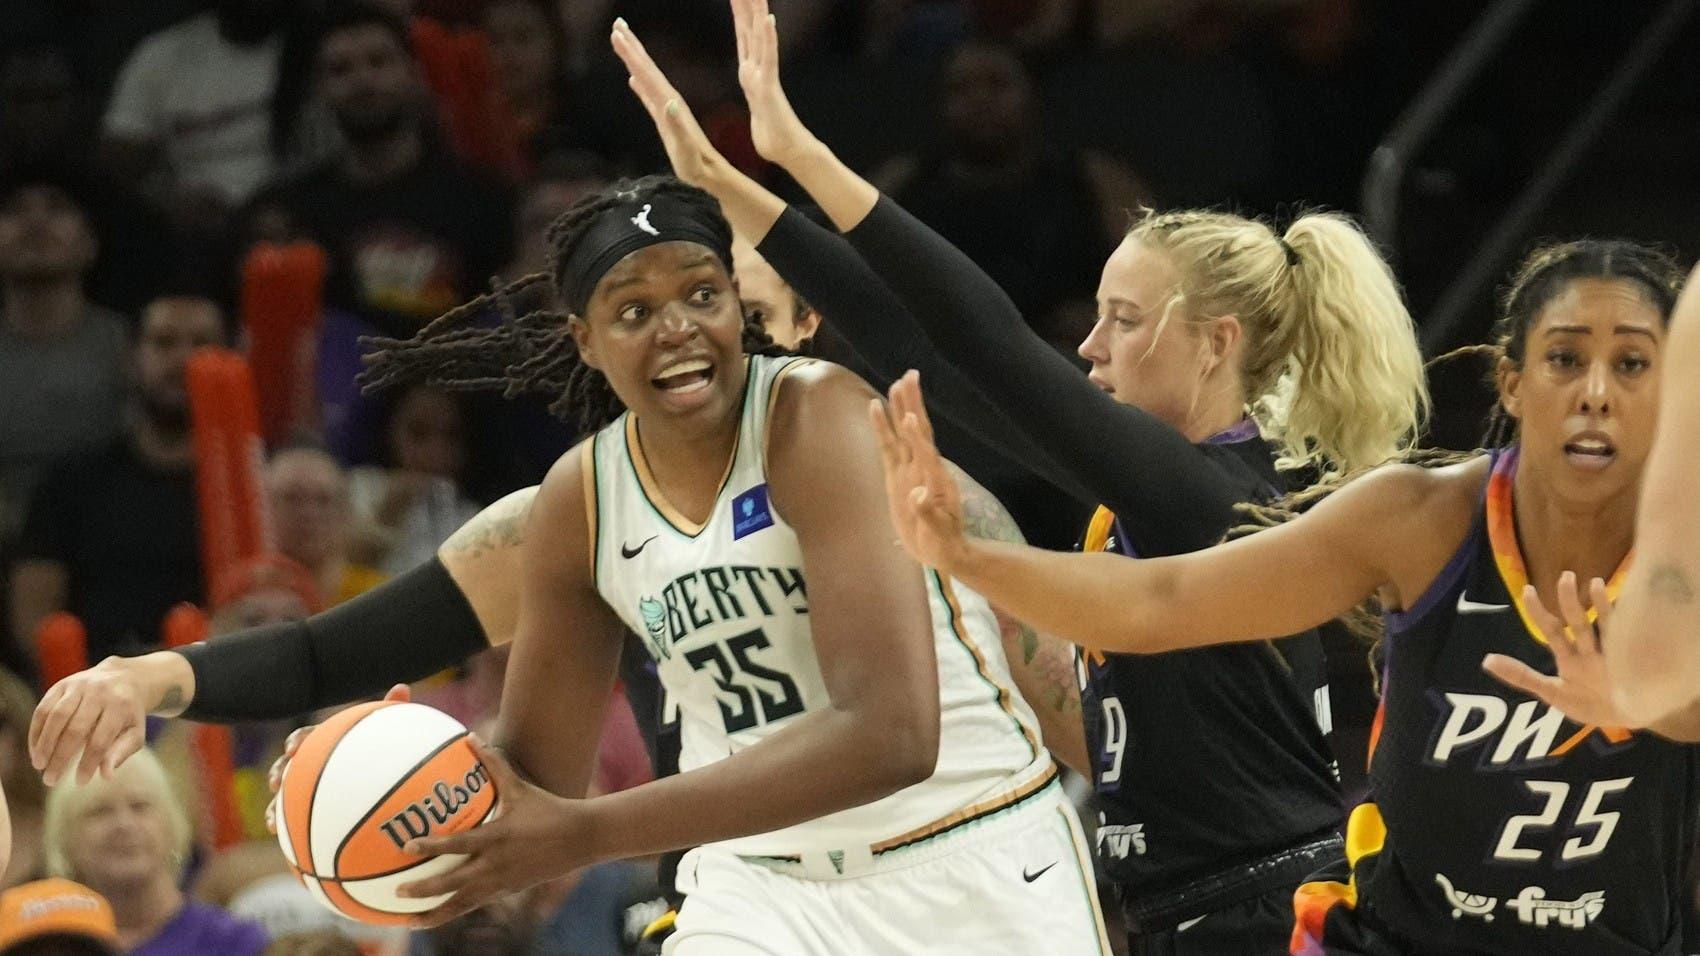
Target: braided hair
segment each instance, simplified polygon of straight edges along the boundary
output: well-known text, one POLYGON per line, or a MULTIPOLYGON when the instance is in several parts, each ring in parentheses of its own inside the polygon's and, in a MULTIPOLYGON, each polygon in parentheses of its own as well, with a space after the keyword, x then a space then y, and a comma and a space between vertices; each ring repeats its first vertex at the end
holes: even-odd
MULTIPOLYGON (((562 298, 562 269, 600 213, 620 205, 662 196, 697 207, 720 224, 725 223, 718 201, 706 192, 670 176, 649 176, 634 180, 622 180, 575 203, 550 226, 546 237, 551 249, 551 271, 528 274, 441 315, 407 340, 369 336, 361 341, 372 350, 365 357, 368 367, 357 379, 367 392, 416 381, 452 391, 500 391, 508 399, 523 394, 551 395, 550 413, 588 433, 608 425, 625 410, 602 373, 582 361, 568 327, 571 314, 556 307, 562 298)), ((745 353, 767 355, 788 354, 771 340, 755 317, 747 317, 742 332, 745 353)))

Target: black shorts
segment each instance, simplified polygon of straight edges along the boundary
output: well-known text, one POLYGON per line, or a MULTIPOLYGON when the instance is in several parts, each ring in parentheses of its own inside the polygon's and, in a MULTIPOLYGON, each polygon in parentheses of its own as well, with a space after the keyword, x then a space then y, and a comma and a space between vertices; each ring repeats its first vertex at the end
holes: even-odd
POLYGON ((1277 888, 1163 931, 1129 936, 1129 956, 1287 956, 1294 925, 1293 892, 1292 888, 1277 888))

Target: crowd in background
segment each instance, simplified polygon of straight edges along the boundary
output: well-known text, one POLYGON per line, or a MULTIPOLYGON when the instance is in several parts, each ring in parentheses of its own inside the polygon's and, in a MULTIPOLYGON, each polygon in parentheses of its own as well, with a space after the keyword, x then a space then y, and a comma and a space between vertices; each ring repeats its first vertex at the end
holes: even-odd
MULTIPOLYGON (((606 48, 606 25, 618 14, 633 23, 725 155, 784 195, 795 192, 755 154, 730 69, 730 27, 719 0, 351 0, 64 0, 8 4, 0 52, 0 549, 7 569, 0 664, 0 781, 11 800, 16 844, 4 888, 58 875, 98 892, 122 946, 137 953, 401 953, 614 952, 629 905, 654 896, 653 873, 623 864, 583 873, 431 934, 348 929, 305 896, 264 834, 265 772, 290 727, 244 726, 233 732, 245 842, 213 855, 195 832, 201 812, 184 729, 168 726, 112 780, 46 791, 28 764, 24 736, 43 671, 34 643, 44 623, 67 611, 85 628, 88 660, 160 647, 178 604, 205 607, 213 635, 327 609, 417 564, 487 502, 539 479, 575 436, 536 402, 471 398, 422 386, 375 396, 358 392, 363 335, 402 337, 491 284, 547 268, 547 225, 579 198, 620 176, 665 168, 659 145, 606 48), (313 286, 314 320, 299 355, 253 357, 270 426, 263 485, 276 550, 210 582, 201 562, 186 364, 199 346, 248 347, 260 332, 278 276, 313 286), (276 264, 306 247, 322 266, 322 284, 276 264)), ((787 84, 803 116, 838 152, 991 273, 1045 339, 1070 356, 1094 321, 1097 272, 1139 205, 1226 205, 1277 213, 1300 201, 1350 208, 1370 148, 1424 73, 1471 4, 1440 3, 1430 22, 1401 22, 1367 0, 772 0, 785 28, 787 84)), ((420 694, 477 728, 499 703, 503 655, 493 650, 420 694)), ((630 711, 616 708, 604 746, 600 788, 632 786, 648 773, 630 711)))

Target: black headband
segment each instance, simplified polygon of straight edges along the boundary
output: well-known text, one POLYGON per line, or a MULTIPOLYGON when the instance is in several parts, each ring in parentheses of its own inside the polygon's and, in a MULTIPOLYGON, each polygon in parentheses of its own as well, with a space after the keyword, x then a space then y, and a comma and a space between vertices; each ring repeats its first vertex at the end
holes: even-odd
POLYGON ((705 246, 715 254, 731 273, 731 232, 725 221, 709 209, 665 195, 651 195, 640 202, 635 199, 604 211, 590 224, 570 255, 560 266, 560 290, 567 305, 575 314, 583 316, 589 300, 602 277, 626 256, 645 247, 671 241, 687 241, 705 246))

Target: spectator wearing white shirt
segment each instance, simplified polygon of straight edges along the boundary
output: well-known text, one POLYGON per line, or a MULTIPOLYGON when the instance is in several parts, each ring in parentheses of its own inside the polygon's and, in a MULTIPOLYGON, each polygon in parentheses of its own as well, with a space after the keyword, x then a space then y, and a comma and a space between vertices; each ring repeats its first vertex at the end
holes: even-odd
POLYGON ((120 73, 102 124, 103 151, 115 172, 161 202, 179 222, 194 231, 209 232, 276 172, 271 106, 277 83, 280 48, 280 0, 219 0, 213 10, 191 17, 144 40, 120 73))

